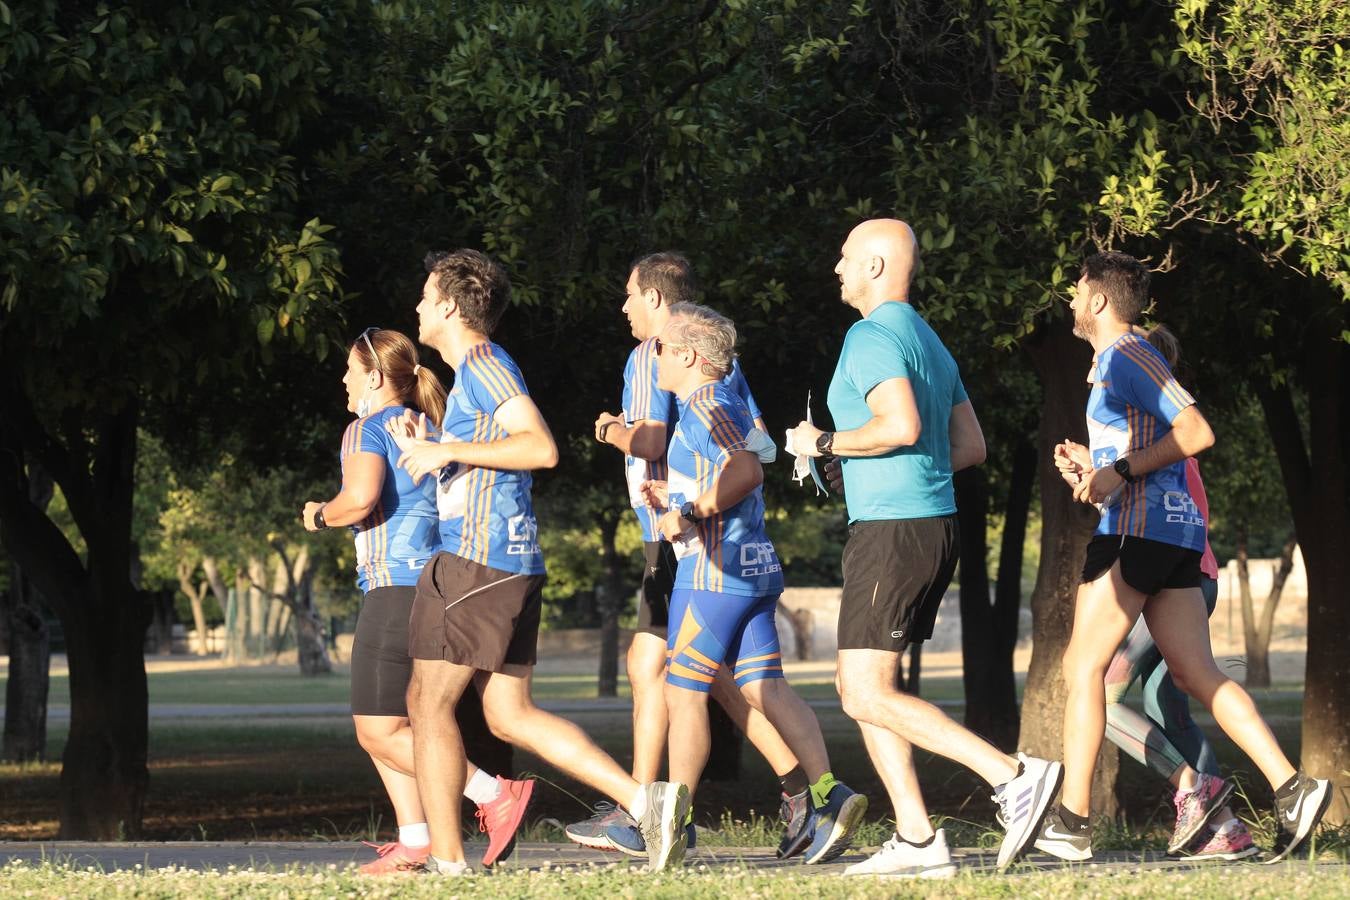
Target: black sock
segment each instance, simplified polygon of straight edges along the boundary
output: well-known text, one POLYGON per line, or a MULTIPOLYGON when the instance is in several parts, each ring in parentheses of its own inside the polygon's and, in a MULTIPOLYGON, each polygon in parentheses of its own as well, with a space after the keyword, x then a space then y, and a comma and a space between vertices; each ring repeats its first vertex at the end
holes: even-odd
POLYGON ((803 768, 799 764, 787 773, 778 777, 782 791, 789 796, 796 796, 806 791, 810 785, 803 768))
POLYGON ((1297 771, 1288 780, 1275 791, 1275 796, 1283 798, 1293 796, 1297 789, 1301 780, 1302 771, 1297 771))
POLYGON ((917 848, 924 848, 930 846, 936 837, 936 832, 927 839, 921 842, 917 842, 908 840, 899 835, 898 830, 895 834, 896 839, 901 842, 905 843, 917 848))
POLYGON ((1060 807, 1059 814, 1063 823, 1069 828, 1076 831, 1083 831, 1087 829, 1089 825, 1089 818, 1075 814, 1065 808, 1060 807))

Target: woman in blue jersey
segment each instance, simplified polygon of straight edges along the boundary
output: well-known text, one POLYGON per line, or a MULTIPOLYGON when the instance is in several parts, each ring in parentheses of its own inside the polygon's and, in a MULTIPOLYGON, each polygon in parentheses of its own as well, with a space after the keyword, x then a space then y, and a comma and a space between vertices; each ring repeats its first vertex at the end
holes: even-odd
MULTIPOLYGON (((440 547, 434 480, 424 478, 419 486, 396 463, 400 452, 385 425, 411 411, 440 422, 445 409, 446 391, 433 371, 418 364, 416 347, 408 337, 394 330, 365 330, 350 347, 343 381, 347 394, 347 409, 358 417, 346 429, 341 446, 342 488, 330 501, 306 503, 301 517, 308 531, 348 525, 355 536, 358 584, 364 594, 351 659, 351 705, 358 741, 371 758, 393 805, 399 829, 399 840, 378 847, 379 858, 361 867, 366 874, 383 874, 421 867, 425 860, 430 840, 414 773, 413 740, 405 698, 411 674, 411 659, 408 655, 408 623, 417 581, 424 565, 440 547)), ((480 828, 490 836, 484 863, 491 866, 510 844, 523 816, 534 783, 495 778, 469 764, 465 794, 479 806, 480 828)))

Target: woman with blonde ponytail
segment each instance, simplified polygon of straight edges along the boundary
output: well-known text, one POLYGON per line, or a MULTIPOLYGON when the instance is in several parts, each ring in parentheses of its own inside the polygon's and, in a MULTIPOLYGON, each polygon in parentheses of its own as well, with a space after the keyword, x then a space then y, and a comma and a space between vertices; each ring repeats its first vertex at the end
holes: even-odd
MULTIPOLYGON (((358 741, 371 758, 393 805, 398 826, 398 840, 377 846, 378 858, 360 868, 364 874, 386 874, 423 867, 431 843, 415 777, 412 734, 405 698, 412 667, 408 651, 408 624, 417 581, 423 566, 441 547, 434 478, 415 483, 396 463, 401 453, 384 424, 408 413, 425 415, 428 421, 441 422, 447 394, 435 372, 419 364, 415 344, 406 336, 394 330, 368 328, 351 344, 343 383, 347 392, 347 409, 358 417, 346 429, 341 446, 342 488, 329 502, 306 502, 301 517, 308 531, 347 525, 355 536, 358 584, 364 595, 352 651, 351 670, 351 705, 358 741)), ((490 841, 482 861, 489 866, 510 852, 533 786, 491 776, 469 763, 465 794, 479 806, 478 815, 490 841)))

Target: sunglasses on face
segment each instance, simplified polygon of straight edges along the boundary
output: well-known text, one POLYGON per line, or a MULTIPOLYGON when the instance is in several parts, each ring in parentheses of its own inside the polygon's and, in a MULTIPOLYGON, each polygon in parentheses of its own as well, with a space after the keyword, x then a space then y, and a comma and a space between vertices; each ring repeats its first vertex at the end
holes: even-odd
POLYGON ((662 341, 660 337, 656 337, 654 349, 657 356, 661 356, 664 349, 669 349, 673 351, 687 349, 688 345, 669 344, 662 341))

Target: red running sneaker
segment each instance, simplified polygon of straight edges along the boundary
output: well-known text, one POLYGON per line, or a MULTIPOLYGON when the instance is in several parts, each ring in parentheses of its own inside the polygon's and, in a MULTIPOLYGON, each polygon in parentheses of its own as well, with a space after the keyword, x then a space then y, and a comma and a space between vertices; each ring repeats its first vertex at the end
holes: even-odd
POLYGON ((501 792, 496 799, 486 804, 479 805, 476 814, 479 821, 479 831, 488 834, 488 847, 483 858, 483 866, 492 866, 500 859, 510 855, 515 845, 516 834, 523 821, 534 788, 534 779, 511 780, 496 776, 501 792))
POLYGON ((429 846, 414 848, 407 847, 398 842, 388 843, 381 845, 369 842, 362 842, 368 846, 376 849, 378 858, 372 862, 362 865, 359 870, 362 874, 375 875, 405 874, 415 872, 424 867, 429 853, 429 846))

